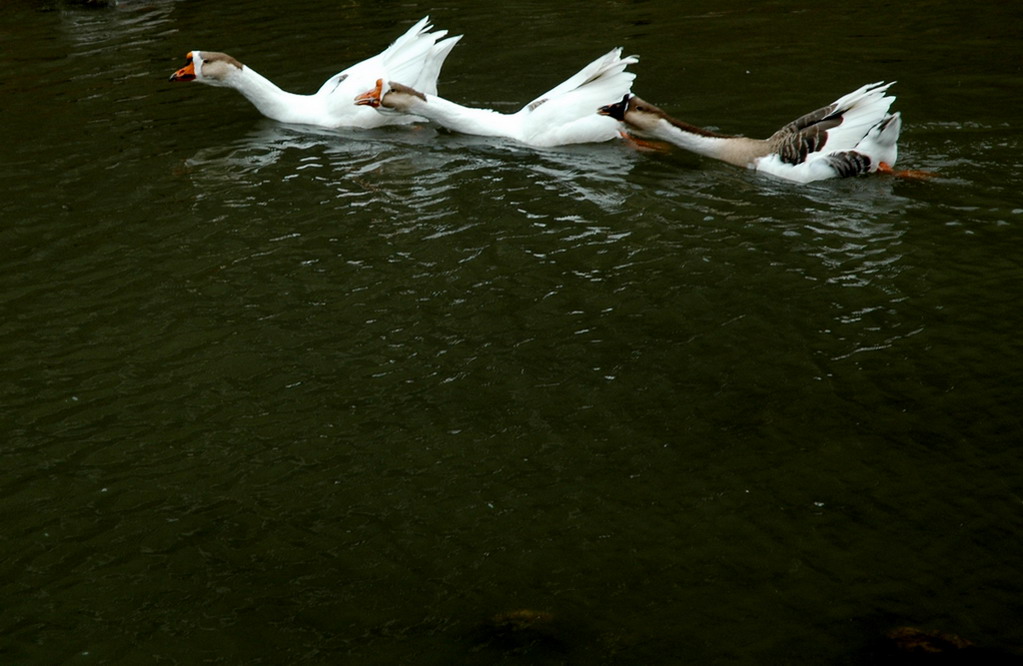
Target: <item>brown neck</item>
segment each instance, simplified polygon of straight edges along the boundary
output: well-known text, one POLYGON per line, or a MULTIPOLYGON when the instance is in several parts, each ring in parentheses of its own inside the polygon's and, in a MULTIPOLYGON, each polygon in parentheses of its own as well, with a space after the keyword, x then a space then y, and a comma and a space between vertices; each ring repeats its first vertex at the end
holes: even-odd
POLYGON ((733 138, 732 136, 714 132, 682 121, 669 116, 665 114, 664 117, 669 123, 683 131, 700 136, 712 138, 733 138))

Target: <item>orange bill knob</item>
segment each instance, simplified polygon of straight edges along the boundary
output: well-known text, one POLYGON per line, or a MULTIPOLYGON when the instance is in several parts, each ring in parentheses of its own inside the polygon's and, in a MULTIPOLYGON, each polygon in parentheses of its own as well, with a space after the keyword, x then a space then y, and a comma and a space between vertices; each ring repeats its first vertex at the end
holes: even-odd
POLYGON ((169 80, 173 82, 178 81, 191 81, 196 79, 196 74, 194 66, 193 55, 190 51, 186 56, 186 65, 178 70, 170 76, 169 80))
POLYGON ((355 97, 355 105, 361 105, 370 106, 374 108, 379 108, 383 95, 383 79, 378 79, 376 83, 376 87, 355 97))

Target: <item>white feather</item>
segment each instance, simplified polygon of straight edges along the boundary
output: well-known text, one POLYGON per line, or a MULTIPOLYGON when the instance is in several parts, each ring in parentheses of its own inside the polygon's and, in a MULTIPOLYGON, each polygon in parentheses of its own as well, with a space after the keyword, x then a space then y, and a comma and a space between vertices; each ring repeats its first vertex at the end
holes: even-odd
POLYGON ((385 93, 382 105, 427 118, 453 131, 474 135, 506 137, 537 148, 579 143, 607 141, 619 137, 619 126, 616 120, 596 113, 601 106, 617 101, 629 93, 635 75, 625 69, 639 60, 636 56, 622 57, 619 47, 592 62, 570 78, 537 98, 514 114, 505 114, 488 109, 466 107, 429 93, 418 95, 400 93, 401 99, 397 102, 396 92, 385 93))

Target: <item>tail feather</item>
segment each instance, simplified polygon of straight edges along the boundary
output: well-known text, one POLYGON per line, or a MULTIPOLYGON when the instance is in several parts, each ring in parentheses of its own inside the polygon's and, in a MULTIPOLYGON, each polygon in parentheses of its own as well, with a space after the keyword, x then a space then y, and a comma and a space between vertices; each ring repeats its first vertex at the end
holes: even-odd
POLYGON ((888 83, 879 82, 864 86, 857 90, 835 101, 832 116, 842 116, 842 124, 828 130, 827 151, 832 152, 854 149, 872 129, 887 117, 889 108, 896 98, 885 94, 887 90, 894 82, 888 83))
MULTIPOLYGON (((416 42, 422 35, 427 34, 432 27, 430 23, 430 18, 427 14, 403 34, 392 42, 380 55, 385 62, 407 47, 411 43, 416 42)), ((447 31, 437 31, 442 33, 435 38, 439 39, 447 31)))
POLYGON ((901 129, 901 114, 897 112, 887 116, 868 131, 867 135, 857 145, 856 150, 870 157, 871 161, 871 171, 876 171, 879 164, 883 162, 890 166, 895 166, 898 154, 898 148, 897 144, 901 129))
POLYGON ((631 81, 635 78, 635 74, 624 72, 628 66, 639 62, 638 56, 628 56, 622 59, 620 46, 593 61, 571 77, 557 86, 530 102, 528 108, 535 109, 546 101, 569 93, 600 80, 605 81, 610 80, 614 75, 624 73, 628 78, 629 87, 619 94, 608 99, 606 103, 619 100, 631 87, 631 81))
POLYGON ((463 36, 458 35, 441 40, 432 46, 417 80, 413 85, 414 88, 427 94, 436 95, 439 75, 443 64, 453 48, 463 36))
MULTIPOLYGON (((422 76, 423 69, 430 69, 438 75, 444 58, 435 64, 431 60, 437 53, 438 42, 447 35, 446 29, 429 32, 432 28, 427 15, 394 42, 380 55, 381 59, 392 79, 410 85, 415 82, 426 88, 431 87, 422 76)), ((445 57, 455 43, 451 43, 439 52, 445 57)), ((436 90, 436 76, 434 76, 432 86, 436 90)), ((449 40, 443 40, 441 44, 446 44, 449 40)), ((452 38, 457 42, 457 38, 452 38)))

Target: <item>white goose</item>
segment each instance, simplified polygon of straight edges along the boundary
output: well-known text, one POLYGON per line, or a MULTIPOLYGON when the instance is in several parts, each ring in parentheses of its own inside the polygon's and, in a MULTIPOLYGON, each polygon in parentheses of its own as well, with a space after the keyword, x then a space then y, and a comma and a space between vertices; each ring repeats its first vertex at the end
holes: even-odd
POLYGON ((877 172, 891 172, 897 158, 897 143, 901 127, 900 113, 889 114, 888 110, 895 98, 885 94, 891 83, 878 82, 866 85, 826 106, 787 124, 767 139, 761 140, 715 133, 673 118, 660 109, 635 96, 628 97, 616 104, 603 107, 598 112, 623 122, 643 134, 666 141, 696 153, 800 183, 877 172))
POLYGON ((424 17, 381 53, 350 67, 328 79, 314 95, 299 95, 284 91, 267 79, 229 55, 206 51, 191 51, 187 56, 187 64, 170 77, 170 81, 196 81, 215 86, 235 88, 264 115, 279 122, 311 125, 330 128, 341 127, 371 128, 389 124, 416 122, 416 117, 386 116, 353 104, 351 99, 382 77, 410 81, 435 94, 439 73, 445 59, 461 36, 442 39, 448 32, 443 30, 431 32, 429 17, 424 17))
POLYGON ((588 65, 572 77, 534 100, 516 113, 504 114, 493 110, 466 107, 442 98, 429 91, 409 85, 399 77, 381 78, 375 88, 356 97, 357 104, 422 116, 456 132, 474 135, 504 137, 535 147, 549 147, 569 144, 606 141, 619 137, 619 125, 614 119, 595 112, 598 107, 629 94, 635 75, 625 70, 627 66, 638 62, 637 56, 621 57, 621 48, 616 48, 588 65))

